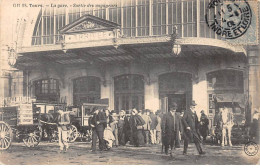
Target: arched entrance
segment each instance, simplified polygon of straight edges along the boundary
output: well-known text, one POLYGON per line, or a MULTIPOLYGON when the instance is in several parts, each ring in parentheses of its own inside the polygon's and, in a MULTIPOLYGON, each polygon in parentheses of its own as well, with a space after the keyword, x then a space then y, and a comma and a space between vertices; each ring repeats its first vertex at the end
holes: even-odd
POLYGON ((94 100, 100 99, 101 92, 100 85, 100 78, 92 76, 87 76, 89 77, 81 77, 73 80, 73 104, 75 105, 79 105, 83 103, 93 103, 96 101, 94 100))
POLYGON ((191 74, 178 72, 171 72, 173 73, 168 73, 160 75, 159 78, 159 97, 161 101, 161 108, 164 112, 168 112, 168 108, 172 105, 173 101, 177 103, 178 107, 177 111, 179 111, 186 110, 192 98, 192 79, 191 81, 192 76, 191 74))
POLYGON ((121 110, 123 110, 127 111, 130 109, 136 108, 139 109, 143 109, 144 107, 144 78, 142 75, 128 74, 129 75, 124 75, 118 76, 114 78, 114 83, 115 103, 115 109, 117 112, 121 110))

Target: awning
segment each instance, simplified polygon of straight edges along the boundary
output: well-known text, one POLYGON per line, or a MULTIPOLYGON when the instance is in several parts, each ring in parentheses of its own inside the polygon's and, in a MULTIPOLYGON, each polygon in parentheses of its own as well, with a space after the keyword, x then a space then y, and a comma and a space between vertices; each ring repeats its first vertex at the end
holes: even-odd
POLYGON ((218 103, 230 103, 237 104, 242 108, 246 107, 245 106, 245 95, 243 94, 235 94, 237 93, 233 94, 232 93, 228 94, 217 94, 215 95, 215 99, 217 102, 218 103))

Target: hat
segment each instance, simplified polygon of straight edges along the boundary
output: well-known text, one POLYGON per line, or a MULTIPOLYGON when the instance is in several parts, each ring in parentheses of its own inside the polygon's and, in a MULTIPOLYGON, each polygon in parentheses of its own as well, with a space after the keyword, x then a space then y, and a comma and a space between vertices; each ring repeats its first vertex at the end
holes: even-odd
POLYGON ((97 107, 93 107, 91 111, 91 115, 92 114, 97 110, 99 109, 97 107))
POLYGON ((132 113, 137 114, 138 112, 135 108, 134 110, 133 108, 132 113))
POLYGON ((194 100, 192 100, 191 105, 192 106, 196 106, 197 105, 194 100))
POLYGON ((176 111, 177 107, 177 103, 173 102, 171 106, 170 105, 170 110, 173 109, 175 109, 176 111))
POLYGON ((156 114, 160 114, 161 112, 161 110, 157 110, 156 113, 156 114))

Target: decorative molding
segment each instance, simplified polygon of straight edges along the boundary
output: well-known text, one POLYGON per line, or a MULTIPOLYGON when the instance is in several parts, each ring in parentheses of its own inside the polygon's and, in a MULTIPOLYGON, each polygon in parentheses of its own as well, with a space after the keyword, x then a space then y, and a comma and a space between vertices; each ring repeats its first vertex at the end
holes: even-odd
POLYGON ((238 53, 236 52, 241 52, 245 54, 246 56, 246 51, 243 45, 234 45, 226 41, 221 40, 217 39, 206 38, 188 37, 186 38, 176 39, 176 43, 182 45, 203 45, 213 47, 224 48, 232 51, 238 53))
POLYGON ((120 26, 116 23, 91 15, 87 14, 79 18, 73 22, 67 25, 60 29, 60 33, 63 34, 67 34, 80 32, 84 32, 102 30, 111 30, 115 28, 119 28, 120 26))
POLYGON ((90 31, 101 29, 107 28, 103 26, 94 22, 93 22, 86 20, 79 24, 74 27, 73 27, 66 32, 70 33, 81 32, 88 31, 92 30, 90 31))

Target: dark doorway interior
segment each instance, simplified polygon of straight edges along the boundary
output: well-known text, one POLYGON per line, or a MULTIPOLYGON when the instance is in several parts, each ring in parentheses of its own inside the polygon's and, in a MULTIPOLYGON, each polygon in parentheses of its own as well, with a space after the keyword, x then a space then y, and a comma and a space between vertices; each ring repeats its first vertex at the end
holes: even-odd
POLYGON ((177 103, 178 106, 177 111, 180 112, 181 112, 181 111, 186 109, 186 95, 184 94, 171 94, 167 95, 168 97, 168 110, 169 112, 169 108, 172 106, 173 102, 177 103))

